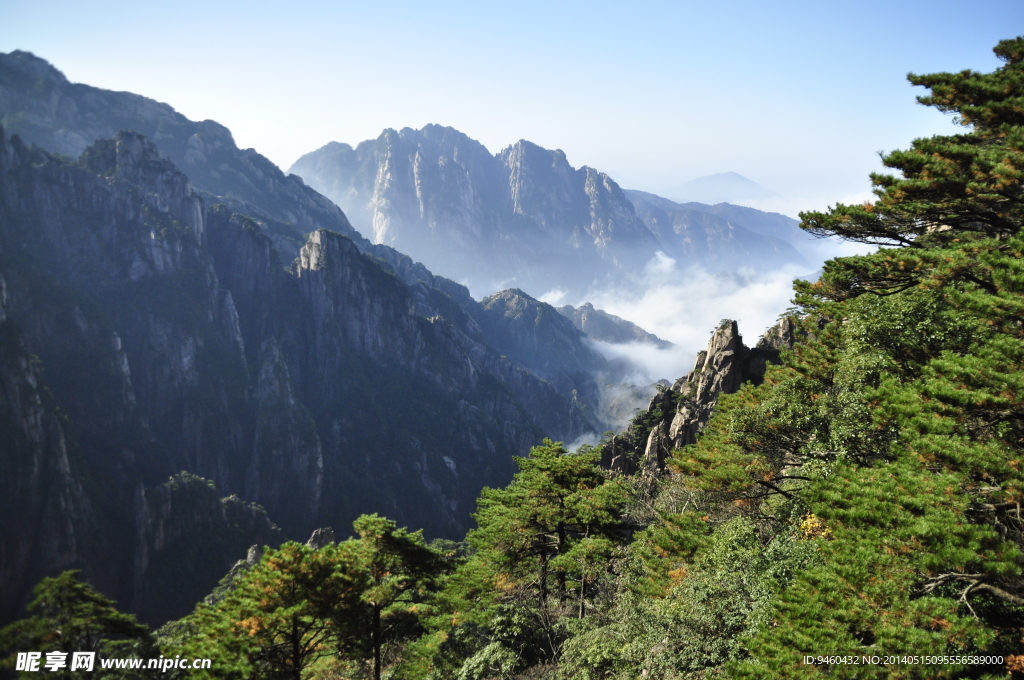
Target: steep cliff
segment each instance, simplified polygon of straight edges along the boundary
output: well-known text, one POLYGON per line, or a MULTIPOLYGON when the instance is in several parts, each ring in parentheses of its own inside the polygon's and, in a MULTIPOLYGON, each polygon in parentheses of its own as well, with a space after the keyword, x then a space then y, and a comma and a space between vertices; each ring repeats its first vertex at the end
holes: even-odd
MULTIPOLYGON (((308 233, 323 228, 347 236, 362 253, 370 256, 412 288, 417 314, 428 318, 441 315, 460 329, 460 342, 466 350, 486 342, 474 320, 480 309, 466 287, 432 273, 425 266, 388 245, 372 243, 352 228, 344 214, 333 204, 294 176, 287 176, 252 149, 238 150, 228 129, 212 121, 192 122, 167 105, 131 93, 115 92, 68 82, 62 73, 42 59, 21 51, 0 55, 0 118, 11 132, 54 153, 76 156, 97 139, 113 137, 121 129, 135 130, 151 136, 161 156, 187 174, 197 194, 209 205, 224 204, 230 212, 247 215, 248 225, 267 237, 285 265, 298 255, 308 233)), ((484 148, 462 136, 456 143, 460 163, 484 148)), ((456 239, 461 228, 479 229, 474 213, 452 233, 456 239)), ((249 362, 259 362, 260 340, 249 346, 249 362)), ((519 397, 536 398, 536 388, 520 389, 519 397)), ((510 367, 495 365, 490 372, 509 374, 510 367)), ((516 378, 510 382, 524 388, 524 378, 516 378)), ((430 185, 428 168, 422 178, 430 185)), ((496 160, 482 150, 493 166, 496 160)))
POLYGON ((29 147, 0 133, 0 270, 4 283, 4 425, 2 498, 15 500, 27 528, 4 530, 2 616, 11 616, 37 576, 70 566, 83 566, 91 581, 152 622, 177 614, 248 546, 278 536, 263 511, 245 503, 257 501, 290 536, 302 536, 318 525, 345 527, 360 513, 377 511, 436 536, 463 536, 480 487, 505 484, 513 472, 512 458, 547 435, 571 440, 595 428, 581 408, 550 383, 496 351, 473 316, 468 292, 398 255, 390 262, 363 254, 350 238, 325 230, 313 231, 288 269, 257 218, 236 213, 221 203, 209 209, 184 176, 141 135, 124 132, 88 147, 75 162, 29 147), (247 501, 224 500, 192 475, 164 481, 182 469, 210 480, 221 491, 247 501), (175 568, 175 554, 206 556, 196 568, 175 568), (184 543, 209 546, 198 553, 184 543))
POLYGON ((614 380, 613 374, 617 369, 587 343, 586 336, 552 306, 534 299, 519 289, 508 289, 494 294, 482 300, 477 318, 480 327, 496 349, 523 366, 552 383, 561 393, 581 405, 598 427, 604 429, 610 425, 601 421, 601 384, 606 380, 614 380))
POLYGON ((780 362, 780 351, 791 349, 796 339, 794 322, 788 318, 783 318, 763 335, 754 348, 749 348, 744 344, 735 321, 725 320, 713 333, 706 350, 699 352, 693 370, 653 397, 646 410, 637 416, 626 431, 613 437, 602 447, 602 464, 607 468, 629 474, 639 470, 658 471, 673 450, 695 442, 697 435, 709 420, 721 394, 733 394, 746 382, 758 384, 762 381, 768 364, 780 362))
POLYGON ((377 138, 352 147, 334 142, 301 158, 291 169, 342 207, 361 231, 426 263, 434 271, 468 283, 475 292, 485 294, 514 284, 538 294, 555 287, 582 293, 595 282, 608 283, 642 267, 661 246, 635 214, 619 186, 606 175, 588 167, 572 168, 562 151, 545 149, 523 140, 496 154, 455 129, 430 124, 421 130, 386 130, 377 138))
POLYGON ((0 443, 0 483, 3 491, 0 495, 0 620, 9 620, 23 603, 22 598, 41 576, 75 566, 79 563, 92 516, 92 508, 79 482, 72 476, 64 422, 51 396, 40 383, 39 360, 26 352, 17 328, 7 319, 6 281, 0 275, 0 443))

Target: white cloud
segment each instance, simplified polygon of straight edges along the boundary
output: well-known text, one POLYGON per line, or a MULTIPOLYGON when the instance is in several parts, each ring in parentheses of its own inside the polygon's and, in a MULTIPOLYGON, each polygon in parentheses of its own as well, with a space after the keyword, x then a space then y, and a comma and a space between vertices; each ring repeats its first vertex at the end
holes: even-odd
POLYGON ((596 342, 595 347, 609 358, 628 359, 637 372, 630 381, 636 384, 648 384, 660 379, 676 380, 691 369, 697 352, 705 348, 710 335, 724 317, 736 320, 747 345, 752 345, 763 332, 773 325, 790 305, 793 279, 810 275, 814 271, 802 268, 789 268, 767 274, 713 275, 698 267, 679 269, 672 259, 659 254, 645 269, 633 287, 592 291, 583 302, 590 301, 598 308, 628 320, 657 335, 674 343, 676 347, 664 350, 642 343, 618 344, 596 342))
POLYGON ((566 291, 559 288, 555 288, 540 296, 537 300, 555 306, 560 306, 563 302, 566 296, 566 291))

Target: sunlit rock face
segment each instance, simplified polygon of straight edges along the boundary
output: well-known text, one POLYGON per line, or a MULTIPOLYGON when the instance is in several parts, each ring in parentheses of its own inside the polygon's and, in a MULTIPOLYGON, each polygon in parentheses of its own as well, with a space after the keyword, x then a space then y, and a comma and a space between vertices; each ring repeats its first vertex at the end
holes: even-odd
POLYGON ((625 280, 631 272, 639 271, 661 246, 636 214, 618 185, 607 175, 589 167, 574 168, 561 150, 548 150, 523 140, 496 154, 457 130, 430 124, 421 130, 385 130, 380 137, 355 147, 334 142, 301 158, 290 170, 344 208, 358 230, 421 261, 436 272, 467 283, 478 296, 515 285, 536 296, 552 288, 581 293, 593 285, 625 280))

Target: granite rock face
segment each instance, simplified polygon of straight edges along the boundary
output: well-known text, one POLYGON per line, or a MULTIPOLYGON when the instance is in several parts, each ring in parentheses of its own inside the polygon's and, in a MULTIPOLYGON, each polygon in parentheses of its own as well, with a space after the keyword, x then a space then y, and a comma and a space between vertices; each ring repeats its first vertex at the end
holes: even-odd
POLYGON ((761 384, 768 364, 780 363, 780 352, 792 348, 797 339, 795 324, 790 318, 783 318, 763 335, 754 348, 745 346, 735 321, 726 320, 714 331, 706 349, 698 353, 693 370, 653 397, 646 411, 637 418, 624 433, 615 436, 602 449, 602 463, 607 468, 628 474, 640 471, 654 472, 662 468, 671 451, 696 442, 697 435, 708 422, 721 394, 736 393, 745 382, 761 384))
POLYGON ((603 420, 603 395, 601 387, 604 381, 616 381, 618 368, 593 349, 586 336, 552 306, 534 299, 519 289, 509 289, 494 294, 482 300, 476 317, 479 325, 494 347, 513 361, 548 381, 589 415, 597 428, 606 429, 611 425, 603 420))
POLYGON ((0 498, 12 505, 1 561, 3 618, 12 617, 39 576, 78 566, 94 584, 151 623, 182 615, 250 546, 306 534, 317 525, 349 526, 358 514, 376 511, 435 536, 461 537, 481 487, 506 484, 514 469, 511 456, 524 453, 546 435, 570 440, 595 428, 580 405, 533 371, 497 351, 477 320, 487 315, 464 289, 399 256, 390 261, 364 254, 350 238, 325 230, 313 231, 287 269, 273 240, 254 219, 220 204, 209 207, 187 179, 140 134, 123 132, 88 147, 74 163, 0 133, 0 276, 2 280, 2 419, 5 475, 0 480, 0 498), (174 555, 194 555, 195 567, 180 568, 174 555))
POLYGON ((306 543, 307 547, 317 550, 336 542, 336 538, 332 528, 328 527, 324 528, 319 528, 313 531, 312 535, 306 543))
POLYGON ((62 418, 40 383, 38 360, 26 351, 18 329, 8 320, 6 312, 6 284, 0 276, 0 443, 0 484, 3 492, 0 496, 0 620, 10 620, 24 602, 24 596, 42 576, 77 566, 81 563, 81 555, 88 550, 88 527, 93 521, 93 511, 80 483, 73 477, 68 457, 68 445, 62 418))
POLYGON ((698 265, 711 272, 768 271, 807 263, 791 242, 807 239, 792 218, 732 205, 679 204, 649 193, 621 189, 609 176, 590 167, 573 168, 561 150, 548 150, 523 140, 493 155, 478 142, 452 128, 430 124, 422 129, 385 130, 379 137, 354 147, 334 141, 300 158, 290 169, 343 208, 356 227, 376 243, 390 245, 426 263, 434 271, 465 282, 480 296, 515 285, 538 296, 555 289, 577 298, 593 289, 630 283, 660 251, 682 266, 698 265))
POLYGON ((552 288, 583 292, 591 285, 621 279, 643 267, 661 246, 636 214, 620 188, 608 175, 588 167, 573 168, 560 150, 551 151, 522 140, 496 154, 457 130, 430 124, 422 129, 385 130, 379 137, 354 147, 334 142, 301 158, 290 169, 342 207, 359 230, 371 235, 375 243, 389 245, 427 264, 433 271, 467 282, 476 294, 486 294, 515 284, 539 294, 552 288))

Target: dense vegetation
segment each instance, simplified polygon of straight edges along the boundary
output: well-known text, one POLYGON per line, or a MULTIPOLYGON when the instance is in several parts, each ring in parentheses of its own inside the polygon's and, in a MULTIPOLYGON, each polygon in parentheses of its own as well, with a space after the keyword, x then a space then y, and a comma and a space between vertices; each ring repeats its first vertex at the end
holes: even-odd
MULTIPOLYGON (((356 521, 356 538, 318 549, 292 543, 267 552, 257 564, 233 573, 190 617, 162 628, 156 640, 164 654, 211 657, 213 668, 189 674, 222 678, 533 678, 888 677, 909 678, 1000 677, 1024 672, 1024 369, 1024 37, 1000 43, 994 51, 1006 64, 989 74, 970 72, 909 77, 932 92, 919 101, 956 115, 964 133, 921 139, 883 159, 899 175, 875 175, 876 202, 802 215, 804 229, 881 246, 874 254, 830 261, 818 283, 798 282, 795 311, 804 339, 755 385, 723 398, 698 443, 677 452, 659 478, 612 476, 599 467, 600 449, 585 447, 575 455, 549 441, 517 461, 519 472, 507 489, 483 491, 475 528, 462 544, 431 544, 374 515, 356 521), (839 656, 830 663, 805 663, 806 657, 839 656), (1002 658, 987 665, 970 657, 1002 658)), ((9 647, 41 644, 59 613, 47 611, 5 630, 9 647)), ((96 629, 109 620, 138 638, 130 621, 111 618, 107 603, 97 600, 96 629)))

